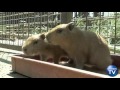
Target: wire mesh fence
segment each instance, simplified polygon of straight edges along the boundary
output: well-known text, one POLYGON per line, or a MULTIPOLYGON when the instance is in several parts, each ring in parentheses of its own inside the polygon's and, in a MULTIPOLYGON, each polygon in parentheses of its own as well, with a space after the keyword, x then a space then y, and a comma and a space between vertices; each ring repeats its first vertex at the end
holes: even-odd
POLYGON ((79 14, 76 12, 77 15, 79 15, 76 19, 76 17, 73 19, 77 26, 78 26, 82 29, 84 30, 88 30, 92 31, 96 33, 98 33, 105 38, 108 43, 109 47, 111 51, 111 53, 120 53, 120 12, 80 12, 79 14))
POLYGON ((76 22, 74 23, 82 29, 80 30, 88 30, 98 33, 104 37, 107 41, 111 51, 113 51, 110 53, 120 53, 120 12, 0 12, 0 46, 5 48, 9 48, 17 50, 21 50, 21 47, 23 43, 24 39, 34 34, 37 34, 42 32, 46 32, 57 25, 61 23, 66 23, 71 21, 76 22))
POLYGON ((21 50, 21 47, 23 43, 24 39, 25 39, 30 36, 34 34, 37 34, 42 32, 46 32, 53 27, 60 23, 60 17, 61 13, 57 12, 1 12, 0 15, 0 41, 1 47, 10 48, 18 50, 21 50))

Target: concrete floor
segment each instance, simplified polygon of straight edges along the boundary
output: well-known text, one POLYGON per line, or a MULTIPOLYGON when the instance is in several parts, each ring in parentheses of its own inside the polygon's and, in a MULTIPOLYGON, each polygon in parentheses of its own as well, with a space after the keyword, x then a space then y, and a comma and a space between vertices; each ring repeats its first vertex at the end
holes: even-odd
POLYGON ((28 77, 21 75, 17 73, 12 72, 11 58, 11 56, 15 54, 15 53, 18 54, 16 53, 20 53, 22 52, 12 51, 12 53, 10 53, 11 50, 2 48, 0 48, 0 78, 28 78, 28 77), (6 53, 6 51, 7 51, 7 52, 6 53), (8 52, 9 51, 9 54, 8 52))

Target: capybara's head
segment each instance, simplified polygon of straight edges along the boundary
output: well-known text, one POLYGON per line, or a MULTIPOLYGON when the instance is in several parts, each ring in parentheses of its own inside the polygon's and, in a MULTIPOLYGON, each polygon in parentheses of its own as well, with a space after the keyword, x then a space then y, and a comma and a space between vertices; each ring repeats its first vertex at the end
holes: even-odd
POLYGON ((44 47, 45 41, 44 43, 45 35, 43 34, 36 34, 38 35, 33 35, 29 37, 27 38, 29 39, 25 39, 27 40, 23 43, 22 48, 22 52, 23 50, 24 54, 32 56, 37 55, 39 54, 39 50, 42 49, 43 45, 44 47))
POLYGON ((74 28, 74 24, 75 23, 71 22, 67 24, 62 24, 58 25, 55 27, 51 29, 51 30, 46 33, 46 38, 48 42, 53 44, 56 45, 61 45, 61 44, 65 46, 67 43, 68 45, 68 43, 70 39, 70 35, 72 34, 69 34, 75 30, 73 30, 74 28))

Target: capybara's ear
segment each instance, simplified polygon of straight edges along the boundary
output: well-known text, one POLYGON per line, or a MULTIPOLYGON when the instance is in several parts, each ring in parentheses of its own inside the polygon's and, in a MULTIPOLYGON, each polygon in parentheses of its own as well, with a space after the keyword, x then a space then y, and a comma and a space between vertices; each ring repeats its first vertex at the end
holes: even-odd
POLYGON ((75 22, 71 22, 67 24, 67 27, 70 31, 73 30, 74 26, 75 26, 74 23, 75 22))
POLYGON ((41 34, 40 37, 43 41, 45 39, 45 35, 43 34, 41 34))

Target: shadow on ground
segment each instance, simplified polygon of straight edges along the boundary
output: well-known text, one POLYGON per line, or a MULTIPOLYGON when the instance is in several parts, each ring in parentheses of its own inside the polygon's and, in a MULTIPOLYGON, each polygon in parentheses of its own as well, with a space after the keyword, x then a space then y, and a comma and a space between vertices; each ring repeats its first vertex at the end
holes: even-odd
POLYGON ((14 78, 31 78, 26 76, 25 76, 16 72, 11 71, 9 74, 6 74, 14 78))
POLYGON ((11 61, 9 61, 5 59, 0 58, 0 61, 4 63, 11 64, 11 61))

